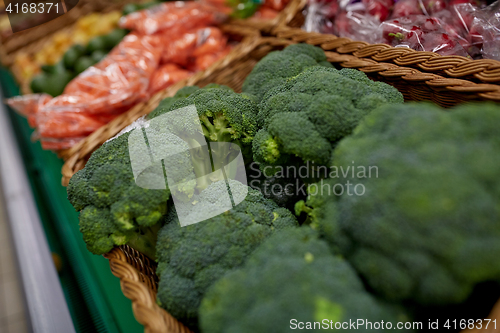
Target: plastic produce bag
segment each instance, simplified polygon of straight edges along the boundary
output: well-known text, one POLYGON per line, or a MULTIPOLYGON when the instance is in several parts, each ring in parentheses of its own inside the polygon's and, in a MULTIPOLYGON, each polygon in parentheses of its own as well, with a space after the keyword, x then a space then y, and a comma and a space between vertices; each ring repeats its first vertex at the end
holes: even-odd
POLYGON ((204 70, 208 68, 213 64, 219 60, 223 58, 231 51, 232 47, 228 45, 226 48, 220 51, 213 53, 208 53, 197 57, 195 60, 194 64, 193 64, 189 67, 191 71, 197 71, 204 70))
POLYGON ((500 60, 500 1, 496 1, 495 3, 481 10, 477 10, 472 14, 473 18, 469 33, 469 37, 472 44, 482 48, 482 54, 484 58, 491 59, 500 60))
POLYGON ((162 63, 175 63, 186 67, 195 58, 206 54, 219 52, 226 48, 227 42, 227 37, 223 34, 221 30, 215 27, 196 28, 184 34, 177 39, 170 40, 162 55, 162 63))
POLYGON ((6 103, 13 109, 20 114, 27 117, 30 127, 36 127, 36 114, 40 108, 53 98, 47 94, 29 94, 31 95, 17 96, 7 99, 6 103))
POLYGON ((121 18, 120 23, 120 27, 135 31, 141 34, 146 34, 150 35, 160 31, 168 29, 171 36, 179 35, 196 27, 207 26, 223 22, 228 17, 220 12, 212 5, 204 2, 186 1, 177 1, 164 3, 158 5, 147 9, 135 12, 121 18))
POLYGON ((442 55, 453 55, 468 56, 467 52, 459 41, 444 30, 442 23, 439 19, 421 15, 412 15, 414 16, 405 17, 388 21, 382 23, 380 28, 382 32, 383 42, 396 47, 407 47, 419 51, 429 51, 438 53, 442 55))
POLYGON ((491 11, 481 10, 485 2, 481 0, 331 0, 311 0, 306 11, 304 29, 310 31, 335 34, 339 36, 371 43, 385 43, 398 47, 405 47, 423 51, 432 51, 444 55, 458 55, 476 58, 481 57, 481 50, 485 37, 492 41, 490 51, 495 52, 498 48, 496 41, 498 28, 493 28, 499 24, 488 23, 491 19, 491 13, 499 13, 498 7, 490 6, 491 11))
POLYGON ((192 75, 192 73, 180 67, 175 64, 167 64, 162 66, 153 74, 151 78, 149 90, 150 94, 153 94, 166 88, 175 83, 187 78, 192 75))

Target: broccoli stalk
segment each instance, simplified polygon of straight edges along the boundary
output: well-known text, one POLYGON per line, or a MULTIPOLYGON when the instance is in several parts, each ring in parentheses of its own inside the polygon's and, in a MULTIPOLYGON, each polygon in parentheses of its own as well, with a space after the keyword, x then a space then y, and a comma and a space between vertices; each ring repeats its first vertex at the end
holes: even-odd
POLYGON ((159 222, 154 225, 150 227, 140 227, 134 232, 132 234, 128 240, 127 244, 131 247, 150 258, 156 258, 156 249, 157 235, 159 230, 161 229, 162 223, 159 222))

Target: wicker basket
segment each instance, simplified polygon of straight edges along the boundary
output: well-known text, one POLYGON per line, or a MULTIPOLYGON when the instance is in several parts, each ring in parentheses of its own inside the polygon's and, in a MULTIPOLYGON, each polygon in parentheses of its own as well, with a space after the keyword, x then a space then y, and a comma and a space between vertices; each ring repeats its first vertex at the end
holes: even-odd
MULTIPOLYGON (((159 93, 148 103, 136 108, 125 117, 103 128, 99 134, 92 136, 92 142, 87 140, 79 149, 87 149, 83 155, 74 154, 69 161, 74 164, 75 160, 79 165, 67 163, 69 175, 76 168, 82 168, 85 160, 78 157, 88 154, 103 141, 114 135, 131 122, 139 117, 152 111, 161 99, 173 95, 182 86, 195 84, 202 86, 211 83, 225 84, 237 91, 241 91, 242 82, 258 60, 273 50, 282 48, 294 42, 287 39, 271 37, 248 38, 227 58, 219 62, 207 72, 200 73, 188 80, 159 93)), ((156 266, 147 257, 126 246, 117 248, 104 256, 110 260, 111 269, 114 275, 120 278, 124 294, 133 301, 133 310, 138 321, 145 326, 145 332, 188 332, 187 328, 159 307, 155 302, 155 298, 157 278, 154 272, 156 266)), ((434 74, 421 73, 413 69, 409 70, 389 67, 383 70, 367 72, 377 78, 396 85, 400 88, 406 87, 406 98, 413 100, 429 100, 428 90, 423 89, 427 83, 430 74, 436 80, 446 82, 450 80, 434 74), (405 71, 405 77, 395 75, 383 75, 387 72, 391 73, 405 71), (390 77, 395 77, 403 82, 391 82, 390 77), (420 94, 415 93, 421 90, 426 93, 420 94)), ((458 99, 453 102, 449 94, 456 95, 455 91, 446 89, 447 84, 438 89, 430 89, 437 97, 432 99, 443 105, 453 105, 464 99, 458 99)), ((329 61, 342 64, 346 62, 356 61, 354 56, 340 55, 336 53, 326 52, 329 61), (336 61, 340 57, 345 60, 336 61)), ((484 99, 477 93, 471 93, 471 99, 484 99)), ((500 309, 499 304, 491 314, 496 318, 500 309)), ((473 86, 478 84, 466 81, 473 86)))
MULTIPOLYGON (((245 34, 245 39, 224 59, 220 60, 207 70, 199 73, 158 93, 146 103, 141 103, 103 127, 70 149, 60 152, 60 156, 66 160, 63 169, 63 185, 67 185, 68 181, 75 172, 83 168, 89 155, 103 143, 141 116, 150 113, 163 98, 173 96, 177 90, 187 85, 196 85, 203 86, 209 83, 225 84, 240 92, 243 81, 258 61, 270 52, 296 42, 305 42, 322 47, 329 61, 341 67, 357 68, 363 71, 373 79, 386 82, 394 86, 404 94, 406 100, 429 100, 445 107, 472 100, 487 100, 500 101, 500 62, 483 60, 474 61, 461 57, 443 57, 433 53, 393 48, 383 44, 371 45, 333 36, 305 32, 290 26, 300 25, 304 0, 293 0, 278 19, 272 22, 258 21, 247 22, 237 21, 222 27, 227 33, 245 34), (254 29, 259 29, 263 36, 254 29)), ((155 299, 157 280, 155 272, 155 264, 143 255, 126 246, 121 246, 104 255, 109 259, 112 273, 120 279, 123 293, 133 301, 133 310, 137 320, 144 325, 146 332, 189 332, 188 329, 156 304, 155 299)), ((500 317, 500 303, 493 310, 491 318, 500 317)))

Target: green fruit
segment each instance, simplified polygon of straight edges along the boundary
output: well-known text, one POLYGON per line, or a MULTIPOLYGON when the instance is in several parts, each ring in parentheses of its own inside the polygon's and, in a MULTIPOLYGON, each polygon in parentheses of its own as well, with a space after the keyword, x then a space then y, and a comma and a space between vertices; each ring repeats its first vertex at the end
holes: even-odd
POLYGON ((67 84, 74 78, 74 74, 70 71, 67 71, 54 74, 48 74, 41 83, 43 84, 43 88, 42 92, 44 92, 54 97, 62 94, 67 84))
POLYGON ((85 51, 85 47, 81 45, 78 44, 73 46, 67 50, 63 57, 63 61, 65 68, 69 69, 73 69, 77 60, 82 56, 84 55, 85 51))
POLYGON ((82 56, 84 57, 79 58, 75 65, 75 71, 78 75, 79 74, 91 66, 93 66, 96 62, 92 57, 86 56, 82 56))
POLYGON ((129 30, 117 28, 112 31, 108 34, 104 36, 103 37, 105 41, 106 47, 109 50, 116 46, 127 34, 129 30))
POLYGON ((33 93, 42 93, 47 84, 48 73, 42 72, 42 73, 34 77, 32 81, 31 82, 30 87, 33 93))
POLYGON ((54 72, 55 70, 55 65, 43 65, 42 64, 41 69, 44 73, 50 74, 54 72))
POLYGON ((123 7, 123 15, 127 15, 136 11, 139 10, 139 5, 137 4, 127 4, 127 5, 123 7))
POLYGON ((101 61, 102 59, 106 57, 107 53, 103 51, 99 50, 95 51, 91 54, 91 57, 95 63, 97 63, 101 61))
POLYGON ((91 53, 97 50, 102 50, 106 49, 106 41, 104 37, 105 36, 99 36, 92 38, 89 42, 87 46, 87 52, 91 53))

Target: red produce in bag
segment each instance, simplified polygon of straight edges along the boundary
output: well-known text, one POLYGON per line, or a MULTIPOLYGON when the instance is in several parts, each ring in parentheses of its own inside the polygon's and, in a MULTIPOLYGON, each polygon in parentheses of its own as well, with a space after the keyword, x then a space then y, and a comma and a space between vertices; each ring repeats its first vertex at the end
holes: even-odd
POLYGON ((36 127, 36 115, 39 109, 49 101, 53 98, 51 96, 42 92, 42 94, 33 94, 21 96, 17 96, 7 99, 6 102, 9 106, 17 112, 25 117, 27 117, 29 125, 34 128, 36 127))
POLYGON ((444 55, 456 55, 467 56, 468 54, 458 39, 453 37, 443 29, 442 22, 438 19, 420 15, 405 17, 388 21, 382 23, 380 27, 382 34, 382 38, 381 42, 397 47, 405 47, 420 51, 429 51, 438 53, 444 55))
POLYGON ((196 29, 184 34, 180 38, 173 40, 165 40, 166 47, 162 55, 162 63, 175 63, 183 66, 187 66, 191 62, 193 57, 197 57, 205 54, 218 52, 224 49, 227 43, 227 37, 225 37, 221 30, 215 27, 205 27, 196 29))
POLYGON ((210 53, 203 55, 200 56, 196 58, 194 64, 189 68, 193 71, 199 71, 204 70, 208 68, 213 64, 219 60, 223 58, 231 51, 232 47, 228 45, 225 49, 215 53, 210 53))
POLYGON ((175 83, 187 78, 193 74, 186 70, 185 70, 174 64, 167 64, 160 67, 152 76, 150 82, 149 91, 151 95, 166 88, 175 83))
POLYGON ((141 34, 145 34, 149 35, 164 30, 168 29, 170 34, 174 36, 191 29, 197 27, 212 25, 223 22, 227 17, 227 15, 220 13, 217 8, 205 2, 189 1, 176 1, 163 3, 147 9, 135 12, 121 18, 120 23, 120 27, 135 31, 141 34))

